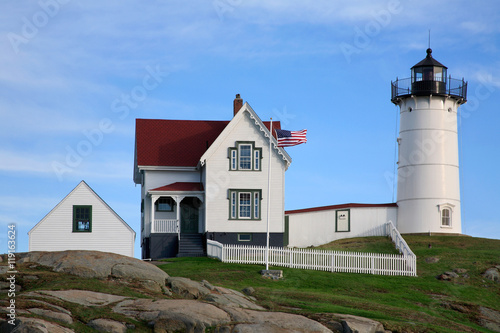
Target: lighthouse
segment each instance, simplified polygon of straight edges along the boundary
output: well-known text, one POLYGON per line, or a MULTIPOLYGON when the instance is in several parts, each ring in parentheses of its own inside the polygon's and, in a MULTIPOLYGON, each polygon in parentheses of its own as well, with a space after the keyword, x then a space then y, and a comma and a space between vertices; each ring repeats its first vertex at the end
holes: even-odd
POLYGON ((467 83, 464 79, 458 80, 447 76, 447 67, 433 58, 430 47, 424 59, 411 68, 411 77, 391 82, 391 101, 399 107, 400 123, 399 137, 397 139, 398 146, 397 177, 397 228, 401 233, 462 234, 461 219, 457 115, 458 107, 467 101, 467 83))

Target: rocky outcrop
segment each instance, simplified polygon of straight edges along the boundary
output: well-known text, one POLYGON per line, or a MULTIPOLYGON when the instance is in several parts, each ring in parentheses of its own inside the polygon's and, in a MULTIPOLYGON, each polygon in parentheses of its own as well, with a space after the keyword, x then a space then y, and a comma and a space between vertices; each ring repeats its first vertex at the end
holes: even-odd
MULTIPOLYGON (((15 332, 33 332, 40 333, 44 332, 57 333, 74 333, 74 330, 65 327, 39 318, 19 317, 16 320, 16 321, 14 326, 16 330, 15 332)), ((11 325, 6 322, 0 324, 0 332, 13 332, 12 325, 11 325)))
MULTIPOLYGON (((85 290, 42 290, 22 292, 20 288, 16 287, 17 315, 15 326, 18 332, 47 332, 62 333, 75 332, 72 328, 75 324, 82 325, 82 318, 74 311, 80 307, 102 308, 107 317, 84 320, 83 324, 97 331, 108 332, 121 332, 132 331, 136 328, 130 322, 138 322, 149 327, 153 332, 204 332, 208 330, 215 332, 332 332, 327 328, 314 320, 295 314, 268 312, 256 303, 256 299, 250 295, 255 292, 252 287, 244 289, 247 294, 234 290, 211 285, 208 281, 197 282, 183 277, 171 277, 156 266, 140 260, 109 253, 93 251, 64 251, 62 252, 34 252, 17 254, 16 261, 20 272, 17 278, 22 284, 37 280, 36 270, 41 266, 49 267, 55 272, 65 273, 85 278, 98 278, 129 285, 130 281, 141 282, 148 292, 148 298, 129 297, 85 290)), ((14 326, 2 321, 0 320, 0 332, 10 332, 14 326)), ((6 310, 2 303, 0 313, 6 310)))
POLYGON ((62 272, 86 278, 104 278, 113 277, 139 281, 147 283, 153 282, 157 284, 160 288, 165 286, 165 281, 169 275, 154 265, 137 259, 116 254, 97 251, 85 251, 40 252, 29 252, 16 254, 16 264, 31 263, 50 267, 56 272, 62 272))

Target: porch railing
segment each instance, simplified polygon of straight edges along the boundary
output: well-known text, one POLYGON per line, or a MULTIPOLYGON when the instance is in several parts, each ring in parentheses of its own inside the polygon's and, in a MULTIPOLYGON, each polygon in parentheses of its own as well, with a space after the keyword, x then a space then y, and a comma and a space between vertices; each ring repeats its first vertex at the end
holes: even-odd
POLYGON ((179 232, 179 224, 177 219, 155 219, 152 224, 151 231, 151 233, 174 233, 178 234, 179 232))

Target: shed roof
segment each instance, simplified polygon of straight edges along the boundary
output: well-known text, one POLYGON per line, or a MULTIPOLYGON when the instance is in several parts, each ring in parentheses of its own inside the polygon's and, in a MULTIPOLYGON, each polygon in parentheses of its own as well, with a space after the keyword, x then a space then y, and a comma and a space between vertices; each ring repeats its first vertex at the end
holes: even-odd
POLYGON ((371 208, 394 207, 398 207, 396 203, 371 204, 353 203, 346 203, 348 204, 343 204, 326 206, 309 208, 293 210, 285 211, 285 215, 289 215, 291 214, 311 212, 328 210, 332 210, 352 208, 371 208))

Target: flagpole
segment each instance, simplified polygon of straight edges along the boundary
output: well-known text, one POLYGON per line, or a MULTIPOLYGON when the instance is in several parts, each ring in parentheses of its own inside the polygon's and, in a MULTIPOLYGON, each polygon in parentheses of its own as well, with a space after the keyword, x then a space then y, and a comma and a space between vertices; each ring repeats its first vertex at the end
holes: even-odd
POLYGON ((270 209, 271 187, 271 166, 272 144, 272 140, 273 136, 272 129, 272 117, 270 120, 270 127, 269 148, 268 173, 268 187, 267 208, 267 227, 266 248, 266 270, 269 270, 269 241, 270 233, 269 235, 270 221, 270 209))

